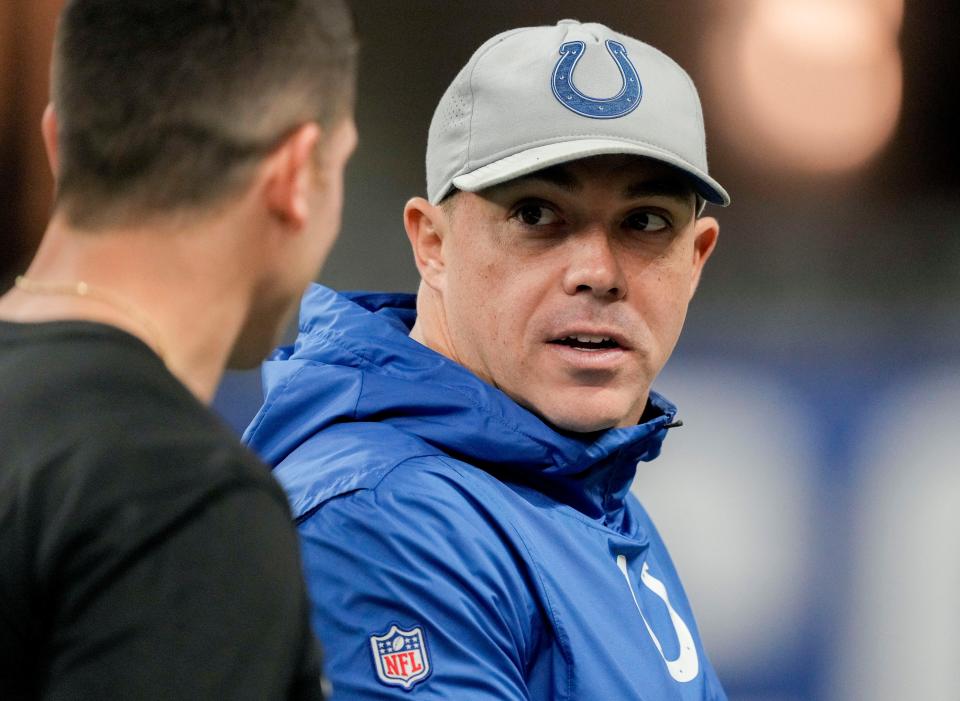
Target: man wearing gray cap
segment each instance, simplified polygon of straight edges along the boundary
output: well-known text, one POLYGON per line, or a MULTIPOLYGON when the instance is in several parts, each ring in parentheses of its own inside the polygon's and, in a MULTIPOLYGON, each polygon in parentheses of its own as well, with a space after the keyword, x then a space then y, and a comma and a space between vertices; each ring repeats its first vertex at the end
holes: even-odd
POLYGON ((498 35, 480 47, 443 95, 430 127, 427 160, 428 199, 414 198, 405 206, 404 221, 422 280, 418 295, 339 294, 316 285, 304 299, 297 345, 281 349, 265 367, 266 400, 245 438, 273 464, 298 516, 315 626, 328 644, 327 670, 337 692, 350 699, 402 698, 408 690, 433 699, 725 699, 700 640, 691 609, 666 549, 644 509, 629 490, 638 462, 655 459, 668 430, 678 425, 675 406, 649 389, 676 344, 690 299, 719 234, 716 220, 701 215, 704 203, 729 204, 727 193, 708 175, 701 105, 688 74, 658 50, 600 25, 564 20, 555 26, 518 29, 498 35))

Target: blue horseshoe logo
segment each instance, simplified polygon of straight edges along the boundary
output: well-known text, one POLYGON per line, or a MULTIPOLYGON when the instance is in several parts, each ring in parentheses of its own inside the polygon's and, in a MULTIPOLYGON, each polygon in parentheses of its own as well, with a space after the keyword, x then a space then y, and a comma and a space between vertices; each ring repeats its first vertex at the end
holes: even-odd
POLYGON ((577 64, 586 49, 583 41, 575 41, 564 43, 559 50, 561 57, 556 64, 552 77, 552 90, 558 101, 567 108, 576 113, 586 117, 598 119, 609 119, 621 117, 633 111, 639 104, 642 94, 642 87, 635 68, 627 56, 626 48, 619 42, 608 40, 605 43, 607 50, 615 61, 621 74, 623 85, 619 93, 610 98, 596 98, 590 97, 579 91, 574 84, 573 74, 577 64))

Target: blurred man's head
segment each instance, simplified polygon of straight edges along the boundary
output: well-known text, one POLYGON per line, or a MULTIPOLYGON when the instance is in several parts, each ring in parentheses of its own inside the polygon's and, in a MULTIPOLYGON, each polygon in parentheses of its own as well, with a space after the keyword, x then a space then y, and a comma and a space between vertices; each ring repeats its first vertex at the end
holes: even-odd
POLYGON ((444 95, 431 125, 428 153, 428 198, 409 202, 404 216, 422 278, 419 322, 412 335, 457 361, 554 425, 567 430, 586 432, 636 423, 643 413, 651 384, 671 354, 704 264, 715 246, 719 226, 713 218, 698 216, 703 202, 728 203, 729 197, 707 173, 702 116, 698 96, 688 76, 662 52, 599 25, 564 21, 560 25, 507 32, 482 45, 444 95))
POLYGON ((227 213, 250 232, 247 261, 235 274, 249 277, 255 291, 230 363, 243 366, 255 363, 272 347, 286 314, 325 259, 340 227, 343 170, 356 141, 353 119, 356 43, 351 16, 342 0, 70 0, 61 17, 55 41, 52 76, 52 104, 44 120, 44 132, 57 182, 56 216, 78 233, 187 227, 227 213))
POLYGON ((305 123, 316 122, 327 132, 352 115, 356 47, 351 18, 340 0, 70 0, 61 16, 55 41, 52 74, 52 101, 58 122, 57 204, 76 228, 88 228, 208 205, 243 188, 261 159, 305 123))

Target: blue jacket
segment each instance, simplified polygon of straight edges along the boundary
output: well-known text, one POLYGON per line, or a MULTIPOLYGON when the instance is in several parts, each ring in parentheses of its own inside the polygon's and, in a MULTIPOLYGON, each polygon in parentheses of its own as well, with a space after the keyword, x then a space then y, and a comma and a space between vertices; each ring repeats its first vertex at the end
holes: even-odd
POLYGON ((560 433, 461 366, 408 338, 415 316, 415 298, 409 295, 341 294, 314 285, 304 299, 297 343, 279 350, 264 368, 266 401, 244 438, 271 463, 288 493, 299 528, 315 628, 324 643, 327 669, 337 699, 449 699, 453 701, 726 699, 702 646, 689 604, 666 549, 644 509, 629 490, 638 462, 655 458, 676 409, 661 397, 652 394, 644 424, 587 436, 560 433))

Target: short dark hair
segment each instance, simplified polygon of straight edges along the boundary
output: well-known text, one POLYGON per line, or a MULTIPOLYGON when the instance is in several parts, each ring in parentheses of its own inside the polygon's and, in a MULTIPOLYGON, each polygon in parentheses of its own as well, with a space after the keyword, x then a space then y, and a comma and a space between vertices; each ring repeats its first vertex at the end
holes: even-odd
POLYGON ((212 204, 247 183, 257 163, 294 128, 315 120, 326 130, 353 111, 357 45, 352 18, 343 0, 69 0, 60 20, 55 41, 52 71, 52 100, 58 120, 57 206, 74 226, 90 228, 146 215, 212 204))

